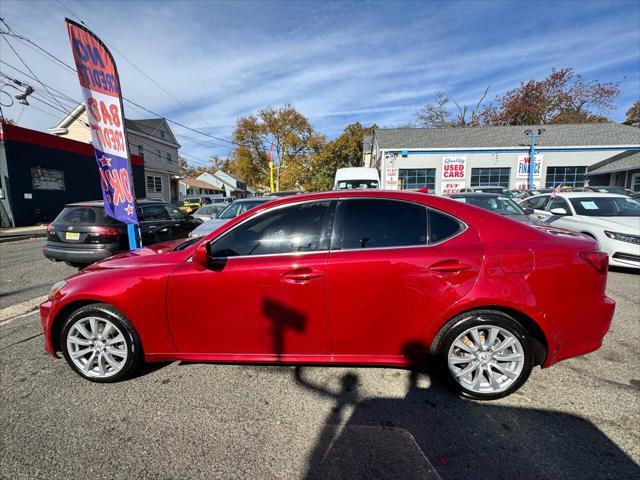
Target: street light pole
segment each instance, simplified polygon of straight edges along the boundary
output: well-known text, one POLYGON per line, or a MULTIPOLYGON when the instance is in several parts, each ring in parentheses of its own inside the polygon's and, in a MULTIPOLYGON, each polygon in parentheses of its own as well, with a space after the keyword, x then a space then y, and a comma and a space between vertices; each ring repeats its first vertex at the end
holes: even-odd
POLYGON ((529 164, 528 175, 528 186, 529 190, 533 190, 533 182, 535 162, 535 144, 537 137, 542 135, 545 129, 539 128, 536 133, 531 130, 527 129, 524 133, 530 138, 529 164))

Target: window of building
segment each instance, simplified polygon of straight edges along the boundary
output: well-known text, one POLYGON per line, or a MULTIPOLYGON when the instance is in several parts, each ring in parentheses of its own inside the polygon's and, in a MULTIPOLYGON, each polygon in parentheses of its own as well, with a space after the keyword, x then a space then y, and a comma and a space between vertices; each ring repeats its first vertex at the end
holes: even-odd
POLYGON ((426 245, 427 239, 427 214, 425 206, 406 202, 391 200, 365 199, 352 199, 339 202, 334 225, 334 236, 331 249, 356 249, 426 245))
POLYGON ((212 256, 221 257, 261 255, 317 251, 328 249, 328 236, 323 236, 323 231, 330 207, 330 201, 304 203, 277 209, 249 220, 214 242, 210 247, 212 256))
POLYGON ((583 186, 585 182, 586 165, 585 167, 577 166, 572 166, 554 167, 548 166, 546 172, 546 187, 554 187, 559 185, 572 186, 583 186))
POLYGON ((508 188, 510 184, 510 168, 472 168, 471 173, 471 187, 480 186, 499 185, 508 188))
POLYGON ((425 187, 431 189, 429 190, 435 189, 436 168, 430 168, 428 169, 399 169, 399 177, 401 189, 417 189, 425 187))
POLYGON ((144 149, 143 145, 139 145, 141 144, 137 145, 138 155, 144 158, 144 149))
POLYGON ((157 160, 161 160, 162 158, 161 151, 162 150, 158 149, 156 150, 157 160))
POLYGON ((162 130, 159 131, 160 133, 161 140, 162 138, 164 141, 165 137, 165 132, 162 130))
POLYGON ((166 154, 166 158, 168 162, 172 162, 172 157, 171 153, 167 152, 166 154))
POLYGON ((152 176, 148 175, 146 178, 146 185, 148 193, 162 193, 163 190, 162 185, 162 178, 158 176, 152 176))

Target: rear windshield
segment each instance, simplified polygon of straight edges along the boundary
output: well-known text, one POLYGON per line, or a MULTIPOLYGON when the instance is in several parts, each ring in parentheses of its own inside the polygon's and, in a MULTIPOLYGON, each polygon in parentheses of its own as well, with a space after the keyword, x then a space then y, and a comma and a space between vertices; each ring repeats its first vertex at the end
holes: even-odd
POLYGON ((66 206, 56 218, 53 223, 69 225, 83 225, 87 226, 98 225, 113 225, 121 223, 106 215, 103 208, 99 207, 77 206, 66 206))

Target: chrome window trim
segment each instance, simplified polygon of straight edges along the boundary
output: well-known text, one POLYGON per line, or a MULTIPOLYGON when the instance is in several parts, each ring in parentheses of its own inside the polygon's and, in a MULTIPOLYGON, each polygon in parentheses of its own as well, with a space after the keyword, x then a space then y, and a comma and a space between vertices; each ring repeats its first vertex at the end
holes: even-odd
POLYGON ((299 201, 280 205, 272 207, 251 216, 209 242, 213 242, 225 236, 250 220, 279 209, 291 206, 300 205, 305 203, 328 202, 355 199, 384 200, 389 200, 402 202, 420 206, 426 209, 435 211, 451 218, 457 222, 461 227, 457 233, 438 242, 429 244, 427 238, 427 243, 423 244, 415 245, 394 246, 353 249, 345 249, 335 250, 329 249, 304 252, 292 252, 272 254, 241 255, 229 257, 211 257, 215 258, 241 259, 245 258, 293 256, 300 256, 325 253, 354 252, 385 250, 411 249, 438 246, 462 234, 468 229, 468 225, 458 218, 448 213, 425 204, 404 199, 373 197, 364 196, 362 197, 331 197, 324 199, 316 199, 299 201))

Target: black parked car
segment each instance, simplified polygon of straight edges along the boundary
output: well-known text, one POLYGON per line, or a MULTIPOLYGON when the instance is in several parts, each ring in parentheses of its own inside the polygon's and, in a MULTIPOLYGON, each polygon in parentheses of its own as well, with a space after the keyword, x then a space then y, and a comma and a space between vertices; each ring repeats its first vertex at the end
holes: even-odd
MULTIPOLYGON (((68 204, 47 228, 47 240, 42 253, 52 261, 63 261, 69 265, 80 268, 118 253, 129 249, 127 226, 123 223, 110 217, 105 214, 102 201, 90 201, 68 204)), ((147 245, 186 237, 200 222, 183 213, 174 204, 149 200, 140 200, 135 203, 140 226, 142 244, 147 245)))
POLYGON ((536 226, 545 224, 529 216, 534 211, 530 209, 524 209, 514 202, 512 198, 509 198, 502 195, 491 193, 484 193, 467 192, 461 193, 443 195, 449 198, 476 206, 513 219, 529 225, 536 226))

